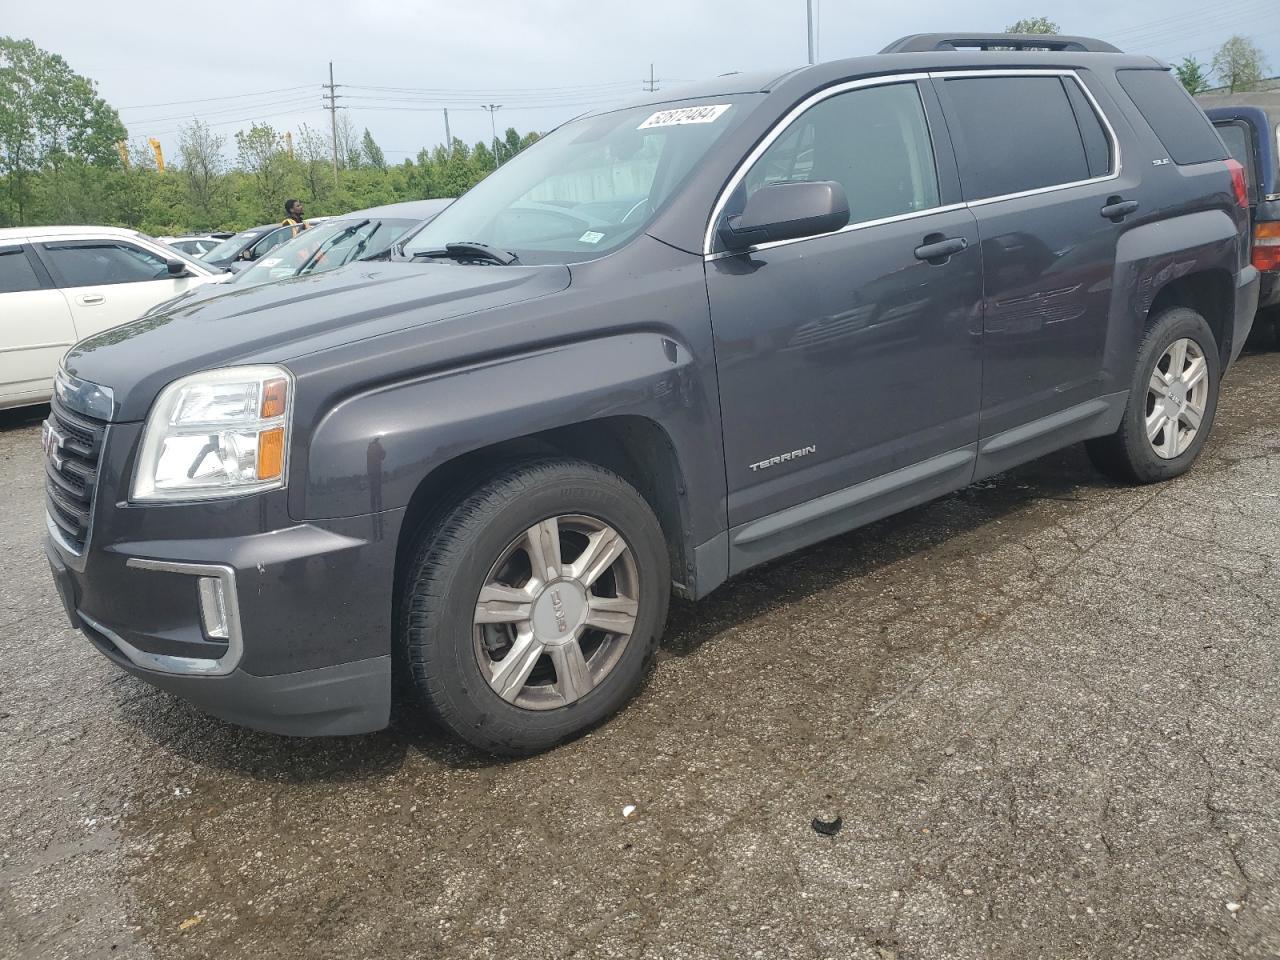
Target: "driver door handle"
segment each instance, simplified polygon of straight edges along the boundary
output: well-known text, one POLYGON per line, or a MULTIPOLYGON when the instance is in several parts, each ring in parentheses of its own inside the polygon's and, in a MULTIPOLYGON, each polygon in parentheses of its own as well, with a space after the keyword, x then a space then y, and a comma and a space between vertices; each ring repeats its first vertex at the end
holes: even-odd
POLYGON ((101 304, 105 302, 105 296, 100 294, 86 294, 77 297, 77 304, 85 306, 91 306, 101 304))

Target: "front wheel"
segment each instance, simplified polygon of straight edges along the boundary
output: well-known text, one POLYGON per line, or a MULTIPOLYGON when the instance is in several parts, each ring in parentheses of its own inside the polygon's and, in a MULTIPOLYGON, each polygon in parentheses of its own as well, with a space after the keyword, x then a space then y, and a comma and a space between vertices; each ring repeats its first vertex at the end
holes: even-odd
POLYGON ((1195 461, 1209 436, 1216 410, 1220 375, 1220 364, 1216 340, 1203 316, 1189 308, 1172 308, 1155 319, 1141 341, 1127 404, 1119 429, 1112 435, 1087 442, 1087 450, 1094 464, 1107 475, 1130 482, 1149 483, 1175 478, 1188 470, 1195 461))
POLYGON ((629 484, 603 468, 577 461, 549 460, 509 467, 473 492, 421 538, 401 604, 407 615, 401 634, 403 663, 418 699, 435 719, 467 742, 490 752, 515 755, 545 750, 590 728, 618 710, 637 690, 654 653, 666 616, 670 586, 669 557, 660 525, 649 506, 629 484))

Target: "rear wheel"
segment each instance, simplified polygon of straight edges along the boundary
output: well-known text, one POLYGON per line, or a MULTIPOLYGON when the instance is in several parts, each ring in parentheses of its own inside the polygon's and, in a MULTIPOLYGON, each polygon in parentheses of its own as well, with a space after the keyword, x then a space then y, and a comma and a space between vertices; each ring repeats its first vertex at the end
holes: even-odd
POLYGON ((1112 435, 1087 442, 1090 458, 1102 472, 1127 482, 1149 483, 1169 479, 1187 471, 1198 456, 1210 432, 1216 408, 1220 368, 1217 344, 1205 319, 1189 308, 1173 308, 1161 314, 1151 325, 1140 344, 1128 401, 1119 429, 1112 435))
POLYGON ((660 525, 645 501, 616 474, 587 463, 560 459, 512 466, 482 485, 423 535, 410 572, 403 603, 402 655, 414 693, 433 717, 465 741, 494 753, 522 754, 549 748, 595 725, 619 709, 637 689, 652 658, 666 616, 670 579, 668 556, 660 525))

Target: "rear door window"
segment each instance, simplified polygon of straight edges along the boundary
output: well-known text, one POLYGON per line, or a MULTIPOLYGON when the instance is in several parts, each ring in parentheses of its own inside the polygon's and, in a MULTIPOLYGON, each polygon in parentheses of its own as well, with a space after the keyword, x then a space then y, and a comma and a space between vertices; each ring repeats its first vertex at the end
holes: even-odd
POLYGON ((944 79, 939 85, 961 168, 962 185, 967 200, 978 200, 1084 181, 1103 174, 1110 166, 1110 143, 1087 99, 1080 94, 1078 108, 1067 93, 1075 80, 1050 74, 1042 77, 1028 76, 960 77, 944 79), (1077 109, 1084 114, 1084 126, 1077 122, 1077 109))
POLYGON ((0 248, 0 294, 29 291, 40 289, 42 285, 22 247, 0 248))
POLYGON ((92 240, 68 242, 44 245, 45 254, 62 287, 96 286, 164 279, 169 276, 166 261, 156 254, 124 242, 92 240))
POLYGON ((1174 162, 1183 165, 1226 159, 1227 153, 1208 119, 1169 71, 1160 69, 1124 69, 1117 71, 1117 77, 1122 87, 1137 107, 1174 162))

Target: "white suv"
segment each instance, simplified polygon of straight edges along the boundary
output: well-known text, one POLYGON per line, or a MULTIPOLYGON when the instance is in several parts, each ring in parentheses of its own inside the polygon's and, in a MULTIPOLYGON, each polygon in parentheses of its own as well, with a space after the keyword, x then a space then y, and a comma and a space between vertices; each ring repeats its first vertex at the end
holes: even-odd
POLYGON ((65 350, 77 341, 102 330, 134 320, 156 304, 189 289, 224 276, 221 272, 133 230, 104 227, 61 226, 0 228, 0 410, 48 400, 57 366, 65 350))

